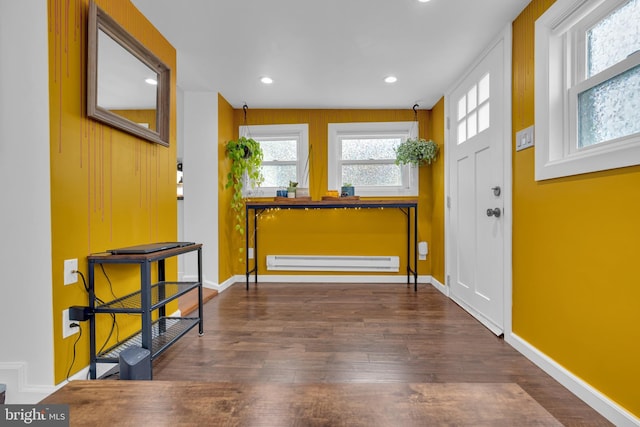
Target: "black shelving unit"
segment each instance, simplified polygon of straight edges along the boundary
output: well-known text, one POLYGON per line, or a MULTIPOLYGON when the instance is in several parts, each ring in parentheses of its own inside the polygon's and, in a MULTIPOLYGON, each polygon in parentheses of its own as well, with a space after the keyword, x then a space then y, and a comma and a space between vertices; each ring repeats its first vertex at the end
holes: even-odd
POLYGON ((191 244, 186 246, 178 247, 145 254, 126 254, 114 255, 110 253, 93 254, 88 257, 89 308, 94 314, 90 319, 90 379, 96 379, 96 363, 118 363, 120 353, 133 345, 150 350, 152 361, 194 327, 198 324, 200 336, 203 332, 202 279, 202 244, 191 244), (119 264, 140 265, 140 289, 127 295, 102 304, 97 301, 95 293, 95 266, 102 264, 119 264), (139 314, 141 318, 141 329, 136 333, 101 351, 96 351, 96 316, 103 314, 139 314), (165 259, 195 251, 197 251, 198 280, 194 282, 177 282, 165 281, 165 259), (198 291, 198 317, 167 317, 166 304, 187 293, 198 291), (157 270, 157 283, 151 283, 152 266, 155 262, 157 270), (158 313, 154 320, 154 312, 158 313))

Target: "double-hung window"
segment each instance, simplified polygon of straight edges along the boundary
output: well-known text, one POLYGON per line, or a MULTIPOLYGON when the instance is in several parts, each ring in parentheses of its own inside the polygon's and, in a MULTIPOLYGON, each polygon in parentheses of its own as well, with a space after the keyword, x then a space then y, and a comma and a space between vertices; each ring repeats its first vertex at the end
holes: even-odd
POLYGON ((345 184, 352 184, 355 188, 356 195, 365 196, 418 196, 418 168, 407 165, 401 166, 395 164, 395 149, 404 139, 417 137, 417 122, 378 122, 376 123, 351 123, 329 124, 328 175, 328 190, 339 190, 345 184))
POLYGON ((546 179, 640 164, 640 0, 558 0, 536 21, 535 52, 536 180, 546 179))
POLYGON ((288 187, 290 181, 298 182, 298 187, 308 187, 309 163, 308 134, 308 124, 294 124, 292 125, 263 125, 241 126, 239 130, 240 135, 253 139, 259 142, 264 155, 261 170, 264 180, 259 188, 249 185, 244 186, 244 196, 271 197, 276 196, 276 190, 288 187))

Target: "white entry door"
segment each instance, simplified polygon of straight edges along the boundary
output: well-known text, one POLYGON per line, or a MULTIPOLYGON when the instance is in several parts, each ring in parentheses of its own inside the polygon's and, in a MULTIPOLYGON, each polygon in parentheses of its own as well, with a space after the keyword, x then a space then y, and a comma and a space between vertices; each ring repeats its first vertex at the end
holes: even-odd
POLYGON ((510 31, 507 38, 502 36, 450 92, 447 98, 448 134, 447 144, 448 196, 447 203, 448 217, 446 234, 447 244, 447 279, 451 298, 468 311, 498 336, 504 332, 505 308, 505 219, 510 213, 505 208, 505 193, 510 191, 510 159, 504 159, 510 155, 510 119, 510 31))

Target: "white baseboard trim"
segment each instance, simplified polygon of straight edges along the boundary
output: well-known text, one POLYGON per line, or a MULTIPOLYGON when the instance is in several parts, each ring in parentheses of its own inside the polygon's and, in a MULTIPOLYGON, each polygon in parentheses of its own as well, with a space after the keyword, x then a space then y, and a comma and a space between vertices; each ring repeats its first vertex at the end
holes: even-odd
POLYGON ((241 280, 237 278, 242 278, 243 281, 245 276, 235 275, 237 276, 233 276, 219 284, 217 288, 218 292, 220 293, 227 289, 231 286, 238 281, 240 281, 241 280))
POLYGON ((575 395, 618 427, 636 427, 640 426, 640 419, 635 416, 607 397, 590 385, 563 367, 522 338, 515 334, 505 335, 505 341, 565 387, 575 395))
MULTIPOLYGON (((267 283, 361 283, 406 283, 407 279, 406 275, 258 275, 258 282, 267 283)), ((230 282, 229 286, 234 283, 246 283, 246 275, 235 275, 224 283, 230 282)), ((431 283, 431 275, 425 276, 418 276, 418 284, 427 284, 431 283)), ((252 274, 249 278, 249 283, 255 283, 255 276, 252 274)), ((414 282, 412 276, 410 283, 412 286, 414 282)))
MULTIPOLYGON (((40 385, 28 384, 26 379, 28 367, 26 362, 10 362, 8 363, 0 363, 0 383, 6 384, 5 404, 36 404, 65 385, 70 381, 77 380, 84 380, 88 379, 89 373, 89 367, 88 365, 62 382, 56 385, 40 385)), ((98 378, 113 368, 114 364, 98 363, 96 368, 98 378)))
POLYGON ((503 335, 504 331, 504 327, 497 324, 492 320, 484 315, 478 311, 461 299, 452 294, 449 297, 450 299, 461 307, 467 312, 472 315, 475 319, 497 336, 503 335))
MULTIPOLYGON (((219 293, 223 291, 233 284, 240 280, 244 280, 245 276, 240 275, 232 276, 232 277, 221 283, 213 282, 205 279, 203 282, 203 288, 211 289, 215 290, 219 293)), ((198 277, 194 275, 185 275, 182 280, 187 281, 197 281, 198 277)))
POLYGON ((40 385, 28 384, 27 379, 28 364, 24 362, 0 362, 0 383, 6 384, 5 404, 33 404, 37 403, 55 391, 58 387, 51 385, 40 385))
POLYGON ((442 293, 446 296, 449 297, 450 293, 449 292, 449 288, 440 282, 435 278, 431 276, 430 282, 434 288, 441 292, 442 293))
MULTIPOLYGON (((204 279, 203 282, 203 287, 217 290, 219 285, 215 282, 209 281, 211 280, 204 279)), ((180 278, 181 281, 196 282, 198 281, 198 276, 196 275, 183 275, 181 279, 180 278)))

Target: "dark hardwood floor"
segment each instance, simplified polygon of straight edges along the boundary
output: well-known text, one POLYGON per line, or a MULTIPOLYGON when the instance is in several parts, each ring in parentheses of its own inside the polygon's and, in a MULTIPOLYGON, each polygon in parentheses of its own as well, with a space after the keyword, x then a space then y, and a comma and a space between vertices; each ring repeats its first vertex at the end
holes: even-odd
MULTIPOLYGON (((254 394, 264 387, 266 400, 274 398, 269 393, 288 384, 292 388, 304 385, 324 388, 335 394, 334 401, 348 399, 348 392, 339 388, 350 384, 382 390, 414 384, 439 386, 449 384, 455 392, 457 385, 516 385, 562 424, 569 426, 591 426, 610 425, 606 420, 499 338, 495 336, 454 303, 429 285, 419 285, 418 293, 402 284, 257 284, 246 291, 244 283, 237 283, 205 304, 205 336, 199 337, 194 329, 154 362, 154 381, 187 381, 228 383, 230 389, 236 387, 252 388, 254 394)), ((550 425, 542 421, 520 425, 550 425)), ((522 409, 512 403, 511 412, 522 409)), ((297 400, 297 393, 291 393, 288 398, 297 400)), ((510 406, 506 399, 501 406, 510 406)))
MULTIPOLYGON (((189 315, 195 311, 198 307, 198 294, 195 292, 189 292, 178 299, 178 305, 182 316, 185 317, 189 315)), ((213 298, 219 293, 215 290, 203 287, 203 303, 207 302, 213 298)))

